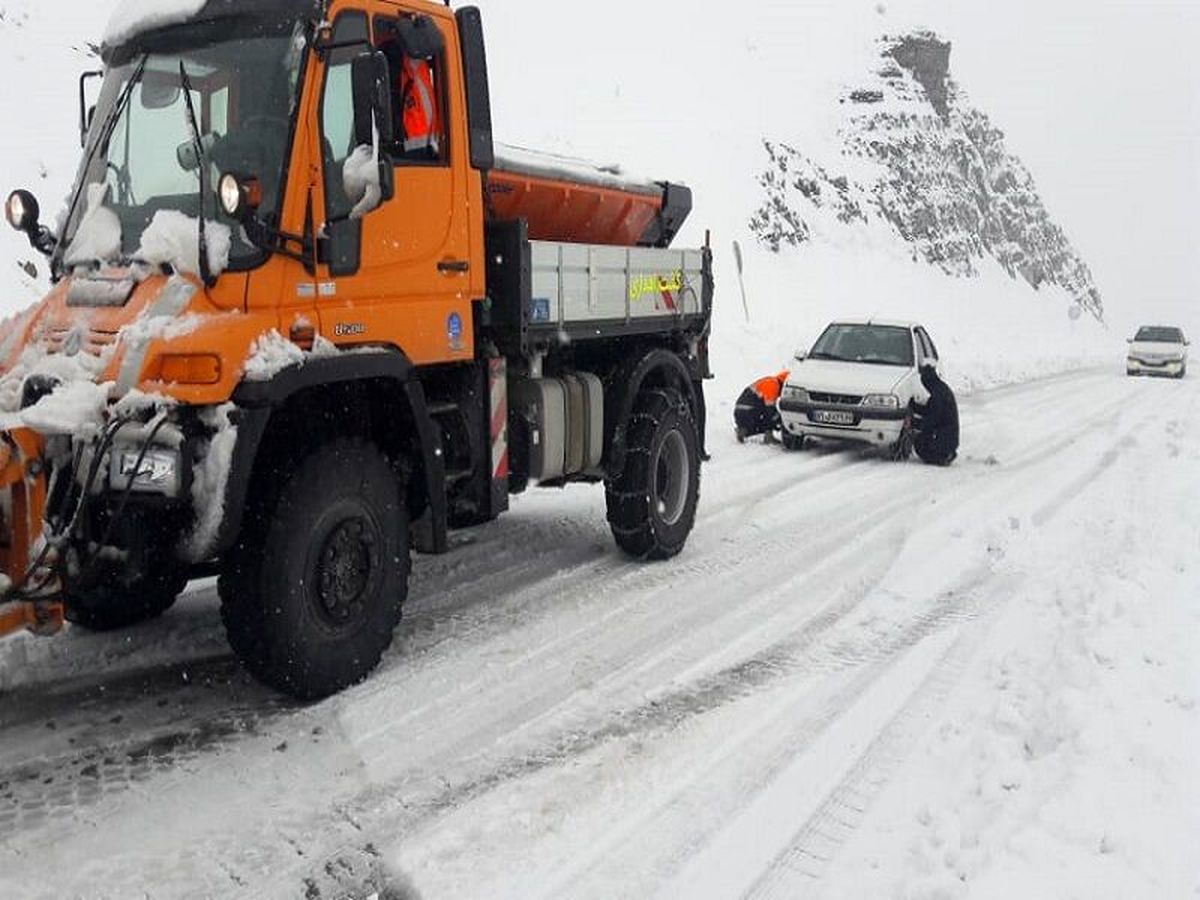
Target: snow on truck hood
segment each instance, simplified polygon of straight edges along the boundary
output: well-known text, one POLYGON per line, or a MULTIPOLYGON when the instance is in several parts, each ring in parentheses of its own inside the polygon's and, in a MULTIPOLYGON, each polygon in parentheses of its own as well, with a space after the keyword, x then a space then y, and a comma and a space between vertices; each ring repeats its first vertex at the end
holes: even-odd
POLYGON ((794 364, 789 381, 790 385, 810 391, 854 395, 863 395, 875 393, 892 393, 911 370, 905 367, 823 360, 808 359, 794 364))

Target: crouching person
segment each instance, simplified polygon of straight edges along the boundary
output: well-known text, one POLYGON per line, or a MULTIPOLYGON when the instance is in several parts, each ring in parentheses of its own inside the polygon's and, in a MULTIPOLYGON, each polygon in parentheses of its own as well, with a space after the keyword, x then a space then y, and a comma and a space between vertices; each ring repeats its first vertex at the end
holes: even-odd
POLYGON ((950 466, 957 457, 960 440, 960 422, 956 398, 952 390, 940 377, 934 366, 922 366, 920 379, 931 397, 926 404, 913 403, 915 438, 914 445, 917 455, 928 465, 950 466))
POLYGON ((776 443, 776 433, 782 430, 782 424, 777 405, 790 373, 785 371, 775 375, 760 379, 746 389, 739 398, 735 407, 735 420, 736 436, 739 443, 743 443, 750 437, 764 435, 767 443, 776 443))

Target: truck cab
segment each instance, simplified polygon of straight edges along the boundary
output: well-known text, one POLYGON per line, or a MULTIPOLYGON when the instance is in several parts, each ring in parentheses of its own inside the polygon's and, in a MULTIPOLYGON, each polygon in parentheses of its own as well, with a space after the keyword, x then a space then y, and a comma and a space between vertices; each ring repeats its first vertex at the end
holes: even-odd
POLYGON ((390 644, 406 596, 410 552, 447 553, 451 530, 492 521, 529 485, 604 484, 613 536, 624 551, 650 561, 681 553, 694 521, 701 467, 713 288, 710 250, 671 246, 691 209, 691 193, 681 184, 620 176, 579 161, 498 145, 493 138, 481 14, 418 0, 208 0, 197 7, 147 13, 134 1, 120 7, 104 39, 97 103, 81 111, 83 156, 66 217, 56 231, 42 224, 36 199, 25 190, 9 196, 7 218, 50 258, 55 284, 44 301, 0 330, 0 631, 55 632, 65 618, 85 628, 114 629, 164 612, 195 574, 217 572, 229 642, 255 676, 300 698, 323 697, 366 677, 390 644))

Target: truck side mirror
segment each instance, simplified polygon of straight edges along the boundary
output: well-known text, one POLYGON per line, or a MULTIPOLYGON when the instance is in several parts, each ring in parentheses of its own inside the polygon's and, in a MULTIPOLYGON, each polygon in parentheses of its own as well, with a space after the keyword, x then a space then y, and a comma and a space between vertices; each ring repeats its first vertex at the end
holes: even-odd
POLYGON ((35 197, 27 190, 18 190, 11 193, 5 207, 7 220, 13 229, 22 233, 31 234, 39 227, 40 207, 35 197))
POLYGON ((10 194, 5 205, 6 218, 14 230, 26 234, 33 248, 47 256, 51 255, 55 248, 57 241, 48 229, 40 223, 40 208, 38 202, 32 193, 26 190, 17 190, 10 194))
POLYGON ((376 146, 376 131, 380 147, 390 145, 394 139, 394 129, 391 100, 390 71, 386 56, 382 52, 369 52, 358 55, 352 62, 351 70, 355 141, 356 146, 376 146))

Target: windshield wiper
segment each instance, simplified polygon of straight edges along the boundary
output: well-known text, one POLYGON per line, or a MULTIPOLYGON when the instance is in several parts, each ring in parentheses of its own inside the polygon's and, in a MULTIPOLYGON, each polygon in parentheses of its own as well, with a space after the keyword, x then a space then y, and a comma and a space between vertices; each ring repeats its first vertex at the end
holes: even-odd
POLYGON ((873 365, 905 366, 912 364, 892 359, 888 359, 877 357, 863 357, 856 360, 856 362, 873 365))
POLYGON ((842 358, 825 352, 813 352, 809 354, 809 359, 817 359, 835 361, 842 361, 842 358))
MULTIPOLYGON (((100 148, 107 147, 121 115, 129 104, 134 90, 142 78, 148 63, 149 53, 145 53, 139 60, 129 80, 111 110, 102 123, 96 139, 86 157, 64 223, 64 229, 69 227, 87 183, 87 174, 90 170, 100 148)), ((60 239, 55 249, 55 255, 51 261, 51 268, 56 274, 60 270, 67 247, 66 241, 60 239)))
POLYGON ((207 193, 207 173, 208 165, 192 96, 192 85, 184 61, 180 59, 179 66, 181 85, 186 102, 186 111, 199 166, 198 243, 198 254, 199 274, 205 286, 211 288, 216 280, 212 275, 209 262, 206 229, 206 219, 204 206, 207 193))

